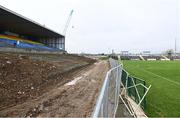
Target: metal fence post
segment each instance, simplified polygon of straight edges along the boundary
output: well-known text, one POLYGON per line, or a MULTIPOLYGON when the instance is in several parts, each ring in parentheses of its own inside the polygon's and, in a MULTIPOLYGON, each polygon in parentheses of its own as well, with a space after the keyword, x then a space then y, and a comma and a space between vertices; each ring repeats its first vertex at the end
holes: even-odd
MULTIPOLYGON (((137 99, 137 94, 135 89, 134 88, 135 94, 134 92, 135 96, 135 101, 138 102, 140 101, 137 99)), ((136 85, 137 83, 137 82, 136 78, 133 78, 135 82, 136 85)))
MULTIPOLYGON (((144 99, 143 105, 144 103, 144 108, 146 111, 147 105, 146 100, 146 96, 144 99)), ((144 86, 146 86, 146 82, 144 80, 144 86)), ((145 94, 146 90, 144 87, 144 92, 145 94)))

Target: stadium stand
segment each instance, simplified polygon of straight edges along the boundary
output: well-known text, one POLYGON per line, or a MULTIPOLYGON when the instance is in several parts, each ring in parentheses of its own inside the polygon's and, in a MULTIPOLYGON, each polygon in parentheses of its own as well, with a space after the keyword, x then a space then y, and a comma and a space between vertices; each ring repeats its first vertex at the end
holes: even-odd
MULTIPOLYGON (((153 61, 157 60, 161 60, 162 58, 163 57, 159 54, 160 55, 157 54, 155 55, 142 55, 143 59, 147 61, 150 61, 155 60, 153 61)), ((121 59, 124 60, 142 60, 138 54, 136 55, 130 54, 132 55, 121 55, 121 59)))
POLYGON ((34 42, 30 40, 25 39, 13 36, 4 35, 0 34, 0 40, 1 44, 0 42, 0 47, 7 47, 22 48, 26 48, 38 50, 46 50, 51 51, 55 51, 58 49, 48 47, 41 43, 35 42, 34 42))
POLYGON ((65 52, 65 37, 62 35, 54 31, 47 28, 40 24, 12 11, 0 5, 0 47, 20 48, 36 50, 41 51, 60 51, 65 52))
POLYGON ((180 55, 178 54, 174 55, 173 56, 173 60, 180 60, 180 55))
POLYGON ((133 55, 122 55, 120 56, 122 60, 140 60, 139 56, 133 55))
POLYGON ((169 58, 165 55, 161 55, 161 60, 170 60, 170 58, 169 58))
POLYGON ((141 55, 139 55, 140 60, 146 61, 145 60, 145 58, 141 55))
POLYGON ((160 54, 159 56, 155 55, 145 55, 147 56, 143 56, 145 60, 152 60, 150 61, 155 60, 160 60, 161 58, 160 54))

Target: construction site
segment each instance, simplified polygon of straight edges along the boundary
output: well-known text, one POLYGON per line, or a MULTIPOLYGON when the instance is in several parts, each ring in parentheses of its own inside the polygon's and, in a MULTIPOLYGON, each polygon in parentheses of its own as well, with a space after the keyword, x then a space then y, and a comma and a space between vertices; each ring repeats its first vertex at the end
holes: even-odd
POLYGON ((0 9, 0 27, 1 25, 0 33, 0 47, 1 45, 0 54, 0 117, 35 117, 39 116, 44 117, 90 117, 94 109, 96 103, 96 99, 98 95, 106 73, 109 69, 109 65, 107 61, 101 61, 77 55, 67 54, 65 50, 65 38, 64 36, 42 26, 12 11, 1 6, 0 9), (33 29, 31 30, 25 30, 27 29, 33 29), (17 24, 21 23, 21 25, 17 24))
POLYGON ((0 99, 1 103, 0 108, 0 113, 1 117, 27 117, 29 116, 34 117, 38 116, 55 117, 60 116, 64 117, 68 117, 77 116, 86 117, 90 116, 94 106, 95 102, 94 100, 97 96, 100 89, 100 85, 103 83, 103 79, 105 74, 109 68, 107 62, 103 61, 97 61, 83 57, 72 55, 59 55, 51 54, 47 55, 41 54, 43 55, 29 54, 30 55, 22 54, 14 54, 10 53, 4 54, 0 54, 1 60, 1 80, 0 82, 1 86, 0 99), (100 70, 101 67, 105 68, 105 70, 100 70), (71 81, 75 79, 77 81, 71 81))
MULTIPOLYGON (((69 53, 66 49, 66 34, 72 18, 74 10, 71 10, 62 33, 59 33, 26 17, 3 6, 0 6, 0 117, 83 117, 91 117, 95 118, 100 117, 130 117, 130 118, 171 116, 167 114, 164 115, 162 111, 153 111, 153 109, 156 104, 152 99, 154 95, 151 91, 152 85, 156 86, 151 79, 154 78, 159 78, 172 83, 175 85, 179 83, 149 71, 154 67, 155 72, 160 68, 161 74, 166 71, 163 67, 166 63, 174 65, 176 61, 180 60, 180 56, 179 53, 174 53, 170 51, 165 54, 151 54, 149 50, 142 53, 130 53, 125 51, 115 53, 113 49, 111 53, 106 54, 74 53, 69 53), (147 76, 148 74, 152 76, 149 80, 147 76), (141 70, 140 66, 146 68, 141 70), (161 67, 157 65, 162 63, 161 67)), ((153 87, 152 91, 156 91, 153 87)), ((162 98, 166 98, 162 94, 162 98)))

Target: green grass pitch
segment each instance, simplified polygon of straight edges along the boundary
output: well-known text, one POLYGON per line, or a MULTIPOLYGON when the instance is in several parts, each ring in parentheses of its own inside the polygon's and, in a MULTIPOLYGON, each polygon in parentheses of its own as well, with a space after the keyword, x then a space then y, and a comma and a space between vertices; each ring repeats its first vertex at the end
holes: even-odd
POLYGON ((145 111, 149 117, 180 117, 180 61, 123 61, 124 68, 130 73, 130 75, 138 77, 145 80, 148 85, 152 84, 152 86, 147 96, 147 110, 145 111))

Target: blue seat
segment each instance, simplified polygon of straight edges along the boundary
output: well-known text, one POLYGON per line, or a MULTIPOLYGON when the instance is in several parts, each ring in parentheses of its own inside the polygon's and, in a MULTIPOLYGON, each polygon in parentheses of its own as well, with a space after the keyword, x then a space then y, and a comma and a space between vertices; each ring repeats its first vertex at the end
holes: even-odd
POLYGON ((17 41, 15 40, 11 40, 3 38, 0 38, 0 42, 3 42, 7 44, 0 44, 1 47, 6 47, 7 45, 16 46, 18 48, 24 48, 29 49, 42 50, 53 51, 57 51, 60 49, 53 48, 43 45, 33 44, 25 42, 20 41, 17 45, 17 41))

